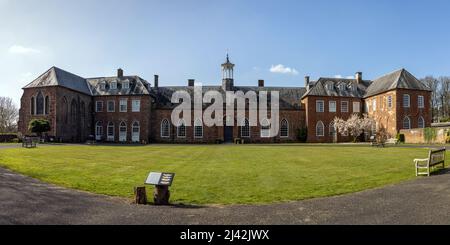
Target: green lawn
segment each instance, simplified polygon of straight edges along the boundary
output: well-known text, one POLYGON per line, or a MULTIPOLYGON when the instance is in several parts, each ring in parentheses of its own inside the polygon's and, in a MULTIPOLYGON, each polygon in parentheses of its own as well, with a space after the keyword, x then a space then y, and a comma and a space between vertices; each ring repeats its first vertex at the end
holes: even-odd
POLYGON ((195 204, 245 204, 281 202, 342 194, 391 184, 415 178, 415 174, 412 159, 427 157, 427 149, 390 148, 380 149, 367 146, 297 145, 246 145, 242 146, 228 145, 152 145, 150 146, 42 146, 35 149, 0 149, 0 166, 58 185, 97 193, 115 196, 132 197, 134 186, 142 185, 150 171, 167 171, 176 173, 171 200, 176 203, 195 204))

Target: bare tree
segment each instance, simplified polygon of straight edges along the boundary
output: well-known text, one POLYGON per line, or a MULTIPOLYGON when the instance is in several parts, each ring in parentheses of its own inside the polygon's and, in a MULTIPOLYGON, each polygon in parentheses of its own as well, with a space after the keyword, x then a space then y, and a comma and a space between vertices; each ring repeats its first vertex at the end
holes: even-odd
POLYGON ((17 125, 19 112, 17 107, 14 103, 12 99, 7 97, 0 97, 0 133, 12 133, 17 132, 17 125))
POLYGON ((444 117, 446 121, 447 119, 448 121, 450 109, 449 111, 450 105, 450 77, 448 77, 442 76, 438 79, 441 86, 440 93, 440 97, 442 109, 442 112, 441 112, 443 119, 444 117))
POLYGON ((439 98, 440 92, 440 81, 432 76, 427 76, 424 78, 420 80, 432 90, 431 103, 432 113, 432 117, 434 121, 439 121, 438 117, 440 116, 440 105, 441 103, 439 98))

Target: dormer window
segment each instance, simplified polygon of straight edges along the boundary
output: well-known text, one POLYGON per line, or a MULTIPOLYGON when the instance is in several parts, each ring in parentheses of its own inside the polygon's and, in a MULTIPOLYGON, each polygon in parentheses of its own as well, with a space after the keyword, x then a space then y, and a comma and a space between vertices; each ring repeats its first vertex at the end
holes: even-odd
POLYGON ((333 90, 334 87, 332 83, 327 83, 326 85, 326 89, 330 91, 333 90))
POLYGON ((100 90, 104 90, 102 91, 106 90, 106 83, 105 82, 101 82, 100 85, 100 90))
POLYGON ((129 81, 125 81, 123 82, 122 83, 122 89, 129 89, 130 85, 130 82, 129 81))
POLYGON ((349 87, 350 90, 352 91, 356 91, 357 89, 357 88, 354 84, 350 84, 349 87))
POLYGON ((111 82, 110 87, 111 90, 116 90, 117 88, 117 83, 118 82, 115 81, 111 82))
POLYGON ((339 86, 339 90, 344 91, 345 91, 345 84, 340 84, 339 86))

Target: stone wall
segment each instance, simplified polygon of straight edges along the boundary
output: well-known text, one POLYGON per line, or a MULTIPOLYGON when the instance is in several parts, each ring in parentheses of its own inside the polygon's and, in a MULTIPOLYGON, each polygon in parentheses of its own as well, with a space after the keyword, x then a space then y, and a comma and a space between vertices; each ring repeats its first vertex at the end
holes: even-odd
POLYGON ((405 135, 405 143, 410 144, 422 144, 426 143, 445 144, 446 142, 446 134, 450 129, 450 128, 434 128, 436 131, 437 136, 435 140, 432 142, 425 142, 424 132, 424 128, 417 128, 413 129, 405 130, 400 130, 400 133, 405 135))

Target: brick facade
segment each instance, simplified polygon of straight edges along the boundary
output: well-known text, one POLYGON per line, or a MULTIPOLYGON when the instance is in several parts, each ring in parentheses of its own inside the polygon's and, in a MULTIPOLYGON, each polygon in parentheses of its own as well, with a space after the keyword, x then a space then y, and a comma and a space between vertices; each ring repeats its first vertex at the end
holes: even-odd
MULTIPOLYGON (((313 84, 307 76, 305 79, 306 87, 280 88, 264 87, 264 81, 260 80, 257 87, 235 87, 233 77, 233 65, 227 56, 227 62, 223 65, 223 86, 207 86, 204 91, 217 91, 223 95, 230 90, 252 91, 256 93, 276 91, 280 93, 280 130, 277 137, 263 137, 261 125, 249 128, 249 136, 242 134, 242 127, 235 121, 233 127, 203 127, 203 134, 195 135, 195 118, 192 114, 191 126, 186 126, 185 135, 178 135, 177 128, 171 121, 172 111, 175 105, 170 102, 174 92, 180 90, 193 92, 194 80, 189 80, 188 87, 159 87, 159 76, 155 76, 154 88, 145 80, 137 76, 124 76, 122 68, 118 70, 117 76, 111 77, 83 78, 55 67, 49 70, 24 88, 20 109, 19 130, 24 136, 29 134, 28 125, 32 119, 47 119, 51 125, 51 131, 46 134, 65 142, 85 142, 91 135, 100 141, 131 143, 214 143, 218 141, 232 141, 237 138, 241 138, 248 143, 272 143, 297 142, 300 129, 307 128, 307 142, 314 143, 346 142, 351 140, 351 136, 344 136, 333 131, 332 123, 337 116, 345 120, 355 113, 366 113, 376 121, 378 129, 385 128, 392 138, 404 127, 405 118, 409 118, 409 128, 426 127, 431 126, 431 91, 406 70, 402 69, 386 75, 374 81, 363 80, 360 72, 356 73, 355 79, 321 78, 313 84), (168 120, 168 135, 163 135, 161 129, 163 120, 168 120), (410 107, 403 106, 403 97, 406 93, 410 99, 410 107), (139 101, 139 111, 133 111, 133 101, 139 101), (121 111, 121 101, 126 101, 126 110, 121 111), (419 95, 423 100, 423 108, 419 108, 419 95), (101 110, 97 111, 97 102, 103 102, 101 110), (108 102, 112 102, 113 110, 108 111, 108 102), (335 110, 330 110, 331 102, 335 102, 335 110), (287 128, 282 129, 282 121, 287 128), (318 111, 317 101, 321 103, 318 111)), ((235 119, 238 114, 235 108, 235 119)))

